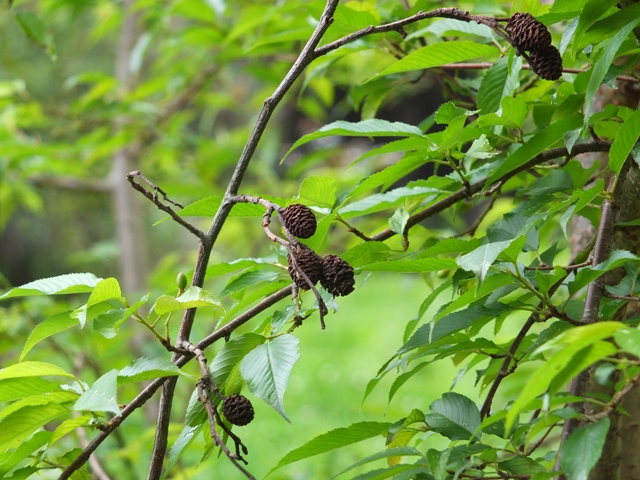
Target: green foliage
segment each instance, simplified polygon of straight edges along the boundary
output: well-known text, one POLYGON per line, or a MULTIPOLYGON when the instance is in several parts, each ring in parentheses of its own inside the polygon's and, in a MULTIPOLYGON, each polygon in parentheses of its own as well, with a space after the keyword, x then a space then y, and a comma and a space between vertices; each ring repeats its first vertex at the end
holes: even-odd
MULTIPOLYGON (((124 413, 149 401, 139 382, 176 381, 171 423, 162 411, 158 445, 170 444, 162 477, 208 478, 214 468, 222 479, 241 474, 230 461, 261 459, 262 474, 275 479, 351 475, 357 479, 447 479, 479 477, 551 478, 558 464, 568 479, 586 479, 602 453, 612 416, 640 374, 639 318, 625 318, 626 304, 640 295, 636 208, 616 208, 611 226, 602 213, 639 165, 640 118, 636 104, 601 97, 608 87, 637 82, 639 3, 624 8, 613 0, 556 0, 551 6, 535 0, 454 2, 446 7, 474 8, 475 22, 465 12, 442 10, 432 19, 419 14, 443 7, 439 1, 340 1, 331 20, 321 18, 325 2, 140 1, 128 12, 120 2, 45 1, 9 3, 0 20, 0 55, 7 70, 0 79, 0 221, 2 249, 24 244, 30 254, 28 266, 0 252, 0 352, 6 363, 0 371, 0 478, 58 477, 80 453, 74 431, 83 429, 102 439, 122 428, 119 447, 101 446, 116 479, 147 470, 156 424, 124 413), (333 313, 344 304, 320 287, 290 300, 287 241, 275 212, 293 203, 307 204, 317 217, 317 231, 303 243, 320 255, 338 254, 355 269, 357 309, 372 312, 347 319, 374 339, 349 338, 331 346, 315 320, 326 305, 326 330, 346 330, 333 313), (316 428, 299 432, 287 392, 310 389, 309 379, 338 368, 363 385, 362 413, 322 420, 316 428), (530 12, 548 28, 566 69, 558 81, 541 80, 505 38, 504 17, 515 12, 530 12), (242 390, 255 401, 256 421, 232 432, 210 411, 242 390), (130 215, 143 229, 132 236, 140 249, 127 259, 150 256, 147 285, 136 285, 114 265, 132 225, 130 215), (124 156, 150 203, 141 211, 119 190, 124 156), (418 298, 365 294, 369 282, 402 287, 406 281, 420 282, 418 298), (568 395, 567 384, 589 369, 607 393, 568 395), (309 329, 323 348, 310 371, 297 371, 306 356, 309 329), (598 230, 598 242, 575 238, 574 219, 580 217, 598 230), (290 433, 277 435, 266 423, 272 413, 292 423, 290 433), (379 334, 369 324, 385 302, 394 311, 379 322, 389 329, 379 334), (245 452, 256 437, 267 437, 274 450, 245 452), (608 151, 608 160, 587 164, 577 154, 608 151), (367 373, 355 370, 354 355, 372 355, 367 373), (583 423, 562 441, 559 433, 571 419, 583 423), (136 22, 135 42, 125 46, 127 21, 136 22), (324 20, 328 26, 318 44, 307 42, 324 20), (418 306, 413 316, 398 312, 413 299, 418 306), (203 384, 212 398, 206 410, 201 402, 203 384), (177 232, 188 223, 193 245, 177 232), (589 416, 574 407, 577 401, 589 404, 589 416), (389 25, 371 34, 370 26, 389 25)), ((304 397, 305 408, 326 412, 342 393, 328 388, 321 395, 304 397)), ((90 478, 86 465, 71 478, 90 478)))

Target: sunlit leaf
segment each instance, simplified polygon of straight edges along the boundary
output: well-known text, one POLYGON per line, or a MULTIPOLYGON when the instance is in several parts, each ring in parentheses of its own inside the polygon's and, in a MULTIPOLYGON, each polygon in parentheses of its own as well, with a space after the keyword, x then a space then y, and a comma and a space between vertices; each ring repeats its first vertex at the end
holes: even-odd
POLYGON ((85 293, 91 292, 101 279, 89 273, 81 273, 79 274, 68 274, 34 281, 11 290, 0 296, 0 299, 10 298, 23 296, 46 295, 85 293))

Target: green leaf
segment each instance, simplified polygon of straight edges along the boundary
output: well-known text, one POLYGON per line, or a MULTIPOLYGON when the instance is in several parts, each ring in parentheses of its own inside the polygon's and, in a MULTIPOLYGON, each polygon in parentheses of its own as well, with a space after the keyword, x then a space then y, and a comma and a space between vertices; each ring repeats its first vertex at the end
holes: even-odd
POLYGON ((71 419, 66 420, 59 425, 51 435, 49 442, 49 447, 66 435, 74 431, 78 428, 86 426, 90 424, 93 418, 93 416, 89 414, 85 414, 71 419))
POLYGON ((117 386, 118 370, 114 369, 101 376, 91 387, 80 396, 73 407, 75 411, 112 412, 117 415, 121 413, 117 400, 117 386))
POLYGON ((202 429, 204 424, 200 424, 195 426, 185 426, 176 440, 170 449, 166 468, 161 480, 166 479, 168 474, 171 469, 180 458, 182 454, 198 435, 202 429))
POLYGON ((388 448, 367 457, 353 464, 333 477, 332 480, 349 471, 360 466, 383 458, 409 456, 423 456, 421 452, 412 447, 403 446, 401 447, 388 448))
POLYGON ((565 133, 570 130, 574 130, 582 125, 582 116, 578 115, 574 115, 559 120, 537 133, 523 145, 505 159, 487 181, 486 186, 490 185, 499 179, 504 175, 523 165, 533 158, 562 140, 565 133))
MULTIPOLYGON (((585 95, 584 120, 584 126, 588 127, 592 102, 596 92, 604 79, 621 45, 629 34, 640 22, 640 18, 636 18, 620 30, 611 40, 607 42, 603 53, 593 68, 589 80, 585 95)), ((590 0, 592 4, 600 1, 598 0, 590 0)))
POLYGON ((119 383, 134 382, 150 380, 158 378, 173 376, 182 376, 188 378, 194 378, 182 370, 168 359, 162 357, 148 358, 143 358, 138 359, 131 365, 120 370, 118 374, 119 383))
POLYGON ((49 317, 35 327, 30 334, 20 355, 19 360, 21 362, 24 358, 35 345, 41 341, 55 334, 66 330, 74 326, 78 325, 78 321, 70 316, 71 311, 67 311, 49 317))
POLYGON ((478 278, 481 283, 483 281, 490 267, 504 249, 505 250, 514 240, 505 240, 505 241, 489 243, 481 246, 469 253, 460 257, 456 260, 457 264, 466 271, 472 271, 478 278))
POLYGON ((101 279, 89 273, 81 273, 79 274, 69 274, 38 280, 13 289, 0 296, 0 300, 2 299, 25 296, 66 294, 83 293, 91 292, 101 279))
POLYGON ((640 258, 627 251, 621 250, 616 250, 610 254, 608 259, 604 262, 592 267, 586 267, 582 269, 577 273, 574 281, 569 283, 569 290, 571 294, 576 292, 608 271, 615 269, 622 266, 628 261, 632 261, 636 264, 640 262, 640 258))
POLYGON ((609 154, 609 167, 616 175, 620 173, 621 168, 640 137, 640 110, 636 110, 625 120, 618 132, 611 147, 609 154))
POLYGON ((320 435, 311 440, 305 444, 291 451, 281 458, 277 465, 270 470, 266 476, 270 475, 274 471, 286 465, 323 453, 371 438, 378 436, 385 435, 392 424, 381 422, 359 422, 346 427, 335 429, 320 435))
POLYGON ((489 56, 494 57, 499 54, 499 50, 494 46, 466 40, 464 41, 454 41, 440 42, 425 46, 411 53, 405 57, 391 64, 377 76, 382 76, 391 74, 431 68, 450 63, 454 63, 481 57, 485 57, 489 56))
POLYGON ((581 38, 584 33, 591 26, 611 7, 617 3, 617 0, 588 0, 581 9, 577 27, 576 27, 573 38, 574 46, 573 55, 574 59, 581 43, 581 38))
POLYGON ((69 377, 75 379, 74 375, 67 372, 61 368, 53 364, 42 362, 29 361, 19 363, 0 370, 0 380, 4 379, 25 377, 29 377, 50 376, 48 375, 69 377))
POLYGON ((87 302, 88 307, 112 299, 116 299, 120 300, 122 296, 118 281, 114 278, 108 278, 98 282, 91 293, 87 302))
POLYGON ((522 64, 521 60, 515 58, 511 59, 504 57, 499 60, 487 70, 480 85, 477 96, 477 105, 481 115, 496 112, 499 110, 503 98, 512 95, 518 85, 518 74, 522 64))
POLYGON ((588 30, 583 34, 579 42, 576 43, 577 47, 576 51, 584 49, 588 44, 596 44, 611 37, 631 21, 636 18, 640 17, 640 4, 634 3, 627 6, 612 14, 601 19, 589 26, 588 30))
POLYGON ((415 260, 399 260, 376 262, 364 266, 359 270, 368 271, 384 271, 410 273, 419 273, 453 268, 455 270, 458 266, 455 259, 451 258, 423 258, 415 260))
POLYGON ((359 182, 357 186, 349 193, 345 201, 385 184, 389 184, 397 181, 404 177, 422 165, 426 162, 424 155, 407 155, 396 163, 387 167, 382 170, 371 175, 359 182))
POLYGON ((387 467, 389 468, 378 469, 358 475, 350 480, 383 480, 392 478, 395 480, 410 480, 421 477, 416 476, 420 474, 426 475, 430 473, 429 468, 423 465, 400 464, 387 467))
POLYGON ((334 178, 325 176, 312 176, 304 179, 299 190, 299 198, 305 200, 308 204, 331 208, 333 207, 336 201, 336 182, 334 178))
POLYGON ((15 14, 16 19, 26 35, 48 54, 54 61, 56 57, 55 48, 52 35, 48 33, 47 25, 45 23, 39 16, 31 12, 19 12, 15 14))
POLYGON ((33 395, 44 393, 62 391, 59 384, 47 381, 43 379, 35 377, 26 377, 24 378, 15 378, 0 380, 0 403, 9 402, 33 395))
POLYGON ((633 328, 625 328, 615 332, 614 337, 616 342, 623 350, 636 356, 640 358, 640 330, 633 328))
POLYGON ((36 433, 28 440, 21 443, 4 461, 0 461, 0 478, 8 478, 4 475, 11 470, 23 460, 41 448, 49 439, 51 432, 45 431, 41 431, 36 433))
POLYGON ((222 309, 222 305, 218 299, 210 293, 198 287, 191 286, 180 295, 176 297, 165 295, 159 297, 156 302, 153 308, 157 315, 161 316, 171 312, 190 308, 207 307, 212 307, 222 309))
POLYGON ((241 362, 240 371, 251 392, 273 408, 284 418, 289 421, 284 410, 284 393, 288 384, 290 374, 293 367, 299 357, 298 340, 295 336, 287 334, 278 337, 266 343, 259 345, 246 355, 241 362))
POLYGON ((55 419, 69 413, 69 409, 60 404, 54 403, 48 405, 30 406, 23 408, 0 420, 0 454, 18 445, 40 428, 55 419))
POLYGON ((290 153, 298 147, 317 139, 332 136, 365 137, 403 137, 422 136, 422 131, 418 128, 414 126, 399 122, 393 122, 377 119, 371 119, 353 123, 345 121, 337 121, 322 127, 317 131, 313 133, 305 135, 295 142, 286 154, 281 162, 285 160, 290 153))
POLYGON ((616 352, 616 347, 601 340, 611 336, 617 331, 625 326, 621 322, 602 322, 573 328, 564 332, 537 350, 538 353, 553 347, 560 346, 562 347, 532 374, 517 398, 508 411, 506 419, 506 430, 510 431, 518 415, 530 402, 553 386, 557 389, 561 388, 572 376, 572 371, 578 373, 599 360, 616 352))
POLYGON ((560 459, 560 466, 568 480, 587 480, 590 472, 597 462, 602 453, 610 423, 609 419, 605 417, 599 421, 593 424, 577 428, 572 432, 563 444, 560 459))
POLYGON ((220 293, 220 297, 223 298, 243 290, 248 287, 254 286, 262 282, 272 282, 279 277, 279 273, 265 270, 254 270, 250 271, 244 272, 231 280, 220 293))
POLYGON ((431 411, 424 419, 431 429, 453 440, 469 440, 480 425, 481 422, 479 409, 471 400, 460 394, 452 392, 448 392, 443 394, 442 398, 433 402, 430 407, 431 411))
POLYGON ((251 351, 259 345, 263 344, 266 340, 264 336, 253 333, 245 333, 226 342, 210 364, 209 369, 214 382, 223 392, 225 383, 230 374, 236 365, 251 351))
POLYGON ((78 398, 78 394, 74 392, 64 391, 60 391, 56 392, 48 392, 29 396, 12 403, 4 408, 0 413, 0 418, 3 418, 22 408, 29 406, 45 405, 55 403, 62 404, 75 402, 78 398))
POLYGON ((410 215, 406 207, 403 206, 397 209, 389 220, 389 225, 392 231, 399 235, 403 235, 406 227, 407 222, 410 216, 410 215))

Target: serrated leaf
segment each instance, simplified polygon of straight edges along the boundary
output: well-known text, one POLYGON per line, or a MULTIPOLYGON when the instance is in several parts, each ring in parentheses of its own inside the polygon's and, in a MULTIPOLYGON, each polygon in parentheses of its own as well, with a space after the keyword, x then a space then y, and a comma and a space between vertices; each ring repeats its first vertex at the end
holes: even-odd
POLYGON ((318 436, 301 446, 291 451, 279 460, 278 464, 267 473, 267 476, 276 470, 286 465, 320 454, 374 437, 386 434, 387 430, 391 427, 392 423, 378 422, 359 422, 349 426, 332 430, 318 436))
POLYGON ((56 376, 63 376, 72 378, 76 378, 74 376, 56 365, 44 362, 29 361, 19 363, 0 370, 0 380, 4 379, 25 377, 56 376))
POLYGON ((481 283, 483 281, 490 267, 504 249, 505 250, 514 240, 505 240, 505 241, 489 243, 481 246, 469 253, 458 258, 456 262, 464 270, 473 272, 478 278, 481 283))
POLYGON ((587 45, 599 43, 611 37, 631 21, 636 18, 640 17, 640 3, 629 4, 616 12, 597 21, 589 26, 588 30, 583 34, 579 42, 576 43, 577 47, 577 51, 584 49, 587 45))
POLYGON ((533 158, 562 140, 565 132, 576 129, 582 125, 582 116, 578 115, 574 115, 561 119, 545 128, 537 133, 517 150, 505 159, 487 181, 486 185, 489 186, 504 175, 521 166, 533 158))
POLYGON ((496 112, 499 110, 503 98, 511 95, 515 90, 518 85, 517 73, 519 72, 521 65, 521 61, 504 57, 488 69, 484 76, 479 88, 477 98, 477 105, 481 115, 496 112))
POLYGON ((55 334, 66 330, 78 324, 78 321, 70 316, 71 311, 67 311, 49 317, 35 327, 30 334, 20 355, 19 360, 21 362, 24 358, 35 345, 41 341, 55 334))
POLYGON ((74 411, 110 412, 117 415, 121 413, 117 400, 117 386, 118 370, 114 369, 101 376, 91 387, 80 396, 73 407, 74 411))
POLYGON ((23 408, 4 418, 0 422, 0 454, 22 442, 38 429, 51 421, 61 416, 68 414, 70 410, 62 405, 56 403, 42 406, 32 406, 23 408))
POLYGON ((547 470, 540 464, 531 458, 519 456, 515 456, 499 463, 498 465, 501 470, 517 475, 529 475, 533 472, 547 472, 547 470))
POLYGON ((614 140, 609 153, 609 167, 616 175, 620 173, 622 167, 627 158, 640 137, 640 110, 636 110, 625 120, 614 140))
POLYGON ((467 440, 471 438, 481 423, 480 413, 476 404, 466 397, 460 394, 452 392, 448 392, 443 394, 442 398, 433 402, 430 407, 431 413, 426 415, 425 420, 433 430, 453 440, 467 440))
POLYGON ((602 453, 610 423, 609 419, 605 417, 599 421, 593 424, 577 428, 568 436, 562 447, 560 459, 560 466, 568 480, 587 480, 590 472, 597 462, 602 453))
POLYGON ((389 220, 390 229, 394 232, 399 235, 403 235, 406 227, 407 222, 409 219, 410 215, 406 207, 403 206, 397 209, 389 220))
POLYGON ((299 198, 305 200, 310 204, 325 207, 331 208, 334 206, 336 199, 336 182, 334 178, 325 176, 312 176, 304 179, 299 190, 299 198))
POLYGON ((432 271, 436 271, 444 269, 456 268, 459 266, 453 258, 422 258, 415 260, 397 260, 377 262, 366 265, 360 268, 360 270, 367 271, 385 271, 411 273, 418 273, 432 271))
MULTIPOLYGON (((603 53, 593 68, 590 76, 585 95, 584 120, 584 126, 588 127, 592 102, 597 90, 600 86, 606 75, 621 45, 629 34, 640 22, 640 18, 636 18, 620 30, 611 40, 607 42, 603 53)), ((589 0, 594 4, 601 0, 589 0)))
POLYGON ((253 333, 247 333, 234 338, 228 342, 226 342, 210 364, 209 369, 214 383, 222 390, 229 375, 236 365, 251 351, 259 345, 263 344, 266 340, 264 336, 253 333))
POLYGON ((56 392, 48 392, 29 396, 12 403, 4 408, 0 413, 0 418, 3 418, 25 407, 32 406, 45 405, 55 403, 59 404, 70 403, 76 401, 78 397, 78 394, 74 392, 64 391, 58 391, 56 392))
POLYGON ((284 410, 284 393, 288 384, 290 374, 293 367, 299 357, 298 340, 295 336, 287 334, 277 337, 271 341, 256 347, 244 357, 240 365, 241 374, 251 392, 273 408, 284 418, 289 421, 284 410))
POLYGON ((120 370, 118 374, 119 383, 133 382, 142 381, 171 376, 182 376, 188 378, 193 378, 193 376, 186 373, 168 359, 163 357, 147 358, 142 357, 138 359, 131 365, 120 370))
POLYGON ((157 315, 161 316, 171 312, 190 308, 207 307, 212 307, 222 309, 222 304, 217 298, 207 291, 195 286, 191 286, 179 296, 175 297, 167 295, 160 296, 157 300, 153 308, 157 315))
POLYGON ((91 306, 112 299, 121 299, 122 296, 120 287, 118 281, 114 278, 107 278, 98 282, 91 293, 86 305, 91 306))
POLYGON ((51 435, 49 442, 49 447, 66 435, 74 431, 79 428, 89 425, 93 419, 92 415, 86 414, 70 419, 66 420, 59 425, 51 435))
POLYGON ((345 121, 337 121, 322 127, 317 131, 310 134, 305 135, 295 142, 283 158, 281 162, 285 160, 290 153, 298 147, 317 139, 332 136, 363 137, 403 137, 422 136, 422 131, 417 127, 400 122, 393 122, 377 119, 369 119, 353 123, 345 121))
POLYGON ((9 298, 25 296, 48 295, 84 293, 91 292, 101 279, 90 273, 80 273, 78 274, 69 274, 37 280, 13 289, 0 296, 0 300, 9 298))
POLYGON ((421 48, 411 53, 405 57, 393 63, 383 70, 378 76, 382 76, 391 74, 431 68, 450 63, 454 63, 481 57, 496 56, 499 54, 499 50, 493 46, 465 40, 466 41, 452 41, 435 43, 421 48))
POLYGON ((363 215, 383 210, 399 204, 409 199, 413 201, 421 197, 427 198, 429 197, 434 198, 444 192, 440 189, 426 186, 411 184, 411 186, 396 188, 384 193, 374 194, 349 204, 339 209, 339 213, 342 217, 347 218, 363 215))
POLYGON ((32 395, 49 392, 56 392, 62 390, 59 384, 47 381, 43 379, 35 377, 24 377, 22 378, 13 378, 0 380, 0 403, 13 401, 22 398, 32 395))

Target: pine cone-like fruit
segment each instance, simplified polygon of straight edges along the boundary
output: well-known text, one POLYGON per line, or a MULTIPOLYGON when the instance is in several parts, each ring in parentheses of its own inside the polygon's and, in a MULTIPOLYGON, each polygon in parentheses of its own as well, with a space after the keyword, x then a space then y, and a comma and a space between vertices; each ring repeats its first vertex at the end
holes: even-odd
POLYGON ((328 254, 322 259, 322 270, 321 285, 331 294, 335 296, 345 296, 353 292, 355 283, 353 268, 347 262, 336 255, 328 254))
POLYGON ((233 394, 224 400, 222 407, 222 411, 226 419, 233 425, 242 426, 246 425, 254 419, 254 409, 249 399, 239 394, 233 394))
POLYGON ((312 211, 307 206, 300 204, 291 204, 282 211, 282 219, 285 227, 293 236, 304 239, 309 238, 315 233, 317 226, 316 218, 312 211))
POLYGON ((510 35, 516 47, 522 50, 532 51, 543 50, 551 45, 551 35, 544 24, 528 13, 517 12, 512 15, 506 25, 505 29, 510 35))
MULTIPOLYGON (((303 244, 298 244, 293 247, 293 252, 298 268, 304 272, 314 286, 322 277, 322 258, 318 255, 310 248, 303 244)), ((311 290, 308 283, 293 266, 290 252, 288 256, 288 268, 289 274, 299 289, 304 290, 311 290)))
POLYGON ((556 80, 560 78, 562 74, 562 59, 559 51, 553 46, 549 46, 541 51, 532 51, 530 54, 530 64, 533 71, 542 78, 548 80, 556 80))

